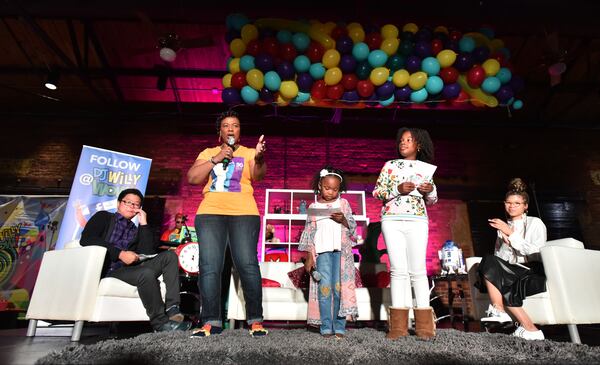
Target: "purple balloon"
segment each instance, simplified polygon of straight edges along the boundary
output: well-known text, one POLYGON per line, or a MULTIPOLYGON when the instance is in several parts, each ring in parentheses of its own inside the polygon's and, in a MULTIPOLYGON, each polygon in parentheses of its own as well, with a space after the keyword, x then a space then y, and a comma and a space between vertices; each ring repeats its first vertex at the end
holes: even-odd
POLYGON ((478 63, 482 63, 489 58, 490 52, 489 48, 486 46, 478 46, 480 47, 476 47, 473 51, 472 54, 474 61, 478 63))
POLYGON ((359 100, 359 96, 357 92, 358 91, 352 90, 354 91, 347 91, 343 93, 342 100, 349 103, 349 104, 352 103, 356 102, 359 100))
POLYGON ((274 70, 274 65, 273 60, 271 56, 265 53, 260 53, 254 58, 255 67, 260 70, 264 73, 274 70))
POLYGON ((418 57, 413 55, 414 56, 409 56, 407 60, 406 61, 406 68, 410 73, 414 73, 421 70, 421 58, 418 57))
POLYGON ((296 82, 300 91, 305 92, 310 92, 314 81, 313 79, 308 72, 304 72, 306 73, 299 73, 297 77, 296 82))
POLYGON ((516 94, 521 91, 524 87, 525 86, 524 81, 520 76, 516 75, 513 74, 513 75, 509 83, 514 93, 515 94, 516 94))
POLYGON ((403 87, 395 89, 395 100, 400 101, 408 101, 412 92, 412 90, 408 85, 403 87))
POLYGON ((295 74, 295 70, 292 64, 293 63, 291 63, 287 61, 283 61, 277 66, 276 71, 279 75, 282 80, 289 80, 293 79, 295 74))
POLYGON ((423 40, 417 42, 414 49, 416 54, 421 58, 425 58, 432 55, 433 53, 430 42, 428 41, 423 40))
POLYGON ((351 55, 346 55, 341 56, 340 64, 340 68, 343 72, 344 74, 349 73, 353 73, 356 68, 357 62, 355 58, 351 55))
POLYGON ((458 97, 461 91, 461 86, 457 83, 450 83, 452 84, 448 84, 444 85, 442 92, 442 97, 446 99, 454 99, 458 97))
POLYGON ((237 89, 230 87, 228 88, 224 88, 222 92, 222 99, 224 103, 229 104, 239 104, 243 103, 239 92, 237 89))
POLYGON ((464 72, 469 70, 473 65, 473 59, 471 55, 466 53, 460 53, 456 58, 456 59, 453 65, 458 71, 464 72))
POLYGON ((352 52, 353 48, 353 42, 352 40, 349 36, 345 35, 341 35, 336 41, 336 48, 340 54, 349 54, 352 52))
POLYGON ((374 93, 368 97, 365 101, 365 104, 373 106, 375 106, 379 104, 379 99, 376 93, 374 93))
POLYGON ((391 96, 394 94, 395 88, 394 84, 390 81, 386 81, 385 83, 376 88, 376 93, 380 100, 386 100, 391 96))
POLYGON ((274 101, 274 97, 273 92, 272 92, 268 89, 265 87, 264 87, 260 90, 259 95, 259 97, 261 101, 268 103, 272 103, 274 101))
POLYGON ((507 103, 513 96, 514 98, 514 93, 512 89, 509 85, 504 85, 500 87, 500 88, 496 93, 495 95, 500 103, 507 103))

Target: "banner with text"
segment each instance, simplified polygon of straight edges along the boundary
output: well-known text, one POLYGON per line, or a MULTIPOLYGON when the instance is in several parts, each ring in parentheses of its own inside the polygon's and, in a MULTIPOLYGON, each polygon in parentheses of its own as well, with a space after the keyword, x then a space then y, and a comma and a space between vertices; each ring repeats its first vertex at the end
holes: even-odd
POLYGON ((112 151, 88 146, 83 146, 79 162, 70 193, 63 221, 59 230, 58 241, 55 249, 62 249, 67 242, 79 238, 84 226, 93 214, 103 210, 115 212, 117 208, 117 197, 122 190, 129 188, 136 188, 145 193, 152 160, 147 158, 112 151))

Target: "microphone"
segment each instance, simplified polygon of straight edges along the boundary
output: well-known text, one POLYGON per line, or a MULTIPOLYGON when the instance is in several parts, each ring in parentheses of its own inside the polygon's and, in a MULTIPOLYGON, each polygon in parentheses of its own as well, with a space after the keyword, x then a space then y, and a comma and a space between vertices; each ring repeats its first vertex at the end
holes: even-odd
MULTIPOLYGON (((227 141, 227 145, 233 149, 235 144, 235 137, 233 136, 228 136, 227 141)), ((229 162, 230 164, 230 159, 228 158, 226 158, 222 160, 223 168, 225 170, 227 169, 229 162)))

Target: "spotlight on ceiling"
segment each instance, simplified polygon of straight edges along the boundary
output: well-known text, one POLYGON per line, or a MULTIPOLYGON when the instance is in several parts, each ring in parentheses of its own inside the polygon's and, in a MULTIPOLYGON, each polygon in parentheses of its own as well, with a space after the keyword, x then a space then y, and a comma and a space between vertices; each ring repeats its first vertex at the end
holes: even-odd
POLYGON ((175 61, 176 57, 176 52, 172 49, 168 47, 163 47, 162 49, 161 47, 159 54, 161 59, 166 62, 171 62, 175 61))
POLYGON ((159 38, 159 49, 160 47, 159 55, 162 60, 166 62, 171 62, 175 61, 177 55, 176 52, 181 48, 179 36, 177 33, 168 33, 163 36, 159 38))
POLYGON ((47 89, 54 90, 56 90, 58 87, 59 72, 57 70, 53 70, 48 73, 47 79, 44 85, 47 89))

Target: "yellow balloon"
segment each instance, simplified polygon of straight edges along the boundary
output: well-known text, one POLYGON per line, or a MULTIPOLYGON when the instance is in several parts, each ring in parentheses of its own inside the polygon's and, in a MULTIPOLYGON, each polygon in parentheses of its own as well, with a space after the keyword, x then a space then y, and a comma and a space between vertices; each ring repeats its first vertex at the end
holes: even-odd
POLYGON ((470 87, 466 79, 465 75, 459 75, 458 82, 462 89, 472 98, 471 101, 472 104, 479 107, 486 105, 489 107, 494 107, 498 106, 498 100, 493 96, 487 94, 481 90, 481 88, 474 89, 470 87))
POLYGON ((230 42, 230 49, 234 57, 238 58, 245 54, 246 46, 242 39, 238 38, 235 39, 230 42))
POLYGON ((226 88, 231 87, 231 82, 232 74, 230 73, 228 73, 224 75, 222 79, 222 86, 226 88))
POLYGON ((456 54, 453 50, 449 49, 446 49, 439 52, 436 57, 442 68, 445 68, 450 66, 455 62, 456 58, 456 54))
POLYGON ((434 29, 434 33, 440 33, 449 34, 448 29, 444 26, 438 26, 434 29))
POLYGON ((380 48, 383 51, 389 56, 391 56, 395 54, 399 46, 400 42, 398 38, 387 38, 382 41, 380 48))
POLYGON ((381 34, 383 39, 394 38, 398 38, 399 32, 398 28, 395 25, 391 24, 385 24, 381 29, 381 34))
POLYGON ((232 74, 236 74, 234 73, 240 72, 240 58, 233 58, 229 63, 229 72, 232 74))
POLYGON ((299 90, 297 85, 295 81, 291 81, 287 80, 289 81, 283 81, 280 86, 280 95, 284 97, 282 98, 288 99, 292 99, 298 95, 299 90))
POLYGON ((428 77, 426 73, 421 71, 420 71, 410 75, 408 83, 411 89, 416 90, 418 90, 424 87, 427 81, 428 77))
POLYGON ((339 83, 341 81, 342 77, 342 73, 341 69, 337 67, 334 67, 327 70, 324 77, 324 80, 327 85, 335 85, 339 83))
POLYGON ((258 30, 255 25, 251 24, 247 24, 242 27, 241 32, 241 37, 242 41, 246 44, 252 40, 257 39, 258 37, 258 30))
MULTIPOLYGON (((279 94, 278 92, 276 101, 277 105, 282 106, 286 106, 290 104, 291 98, 285 98, 280 92, 279 94)), ((283 86, 283 83, 282 84, 283 86)))
POLYGON ((498 38, 491 40, 489 44, 490 50, 493 52, 495 52, 504 47, 504 42, 500 39, 496 39, 498 38))
POLYGON ((246 76, 246 80, 249 86, 250 85, 253 89, 257 90, 260 90, 264 85, 264 76, 262 72, 260 70, 256 69, 252 69, 247 72, 246 76))
POLYGON ((486 76, 495 76, 498 72, 500 68, 500 63, 495 59, 488 59, 482 64, 482 68, 484 69, 486 76))
POLYGON ((419 30, 418 26, 414 23, 408 23, 403 26, 403 32, 408 32, 415 33, 419 30))
POLYGON ((352 28, 358 27, 362 28, 362 25, 360 23, 356 22, 353 22, 351 23, 346 26, 347 30, 354 29, 352 28))
POLYGON ((386 82, 389 76, 389 69, 388 69, 384 67, 377 67, 372 70, 369 78, 372 83, 376 86, 380 86, 386 82))
POLYGON ((323 66, 328 69, 335 67, 339 64, 341 56, 339 52, 337 50, 333 49, 329 49, 323 54, 322 61, 323 66))
POLYGON ((348 28, 348 34, 349 36, 355 44, 361 42, 363 42, 365 37, 365 33, 362 27, 360 25, 352 28, 348 28))
POLYGON ((393 84, 398 87, 403 87, 407 85, 409 81, 410 75, 407 70, 403 69, 399 70, 398 70, 393 74, 392 79, 393 84))
POLYGON ((328 22, 323 25, 324 31, 325 33, 329 35, 332 31, 337 25, 335 22, 329 21, 331 22, 328 22))

